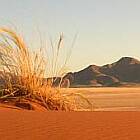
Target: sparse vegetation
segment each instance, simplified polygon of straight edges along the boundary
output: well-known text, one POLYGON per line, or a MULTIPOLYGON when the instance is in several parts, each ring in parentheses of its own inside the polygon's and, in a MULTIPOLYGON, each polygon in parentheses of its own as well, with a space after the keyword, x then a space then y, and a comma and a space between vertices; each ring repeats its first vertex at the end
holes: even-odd
POLYGON ((45 80, 44 79, 46 72, 47 69, 52 70, 56 74, 56 70, 57 60, 59 56, 59 51, 61 47, 61 43, 63 38, 60 36, 56 49, 57 49, 55 57, 52 61, 53 61, 53 69, 46 67, 47 65, 46 57, 44 55, 42 47, 39 51, 38 51, 34 53, 30 50, 29 49, 25 43, 22 37, 12 30, 7 28, 0 28, 0 80, 1 84, 0 98, 0 102, 13 104, 14 105, 18 106, 18 107, 23 105, 25 108, 32 109, 30 105, 31 102, 37 103, 48 110, 58 110, 71 111, 79 109, 82 109, 82 100, 84 106, 84 104, 88 105, 88 109, 91 109, 91 105, 89 101, 80 95, 78 94, 67 94, 61 93, 61 91, 59 87, 53 87, 52 85, 53 81, 45 80))

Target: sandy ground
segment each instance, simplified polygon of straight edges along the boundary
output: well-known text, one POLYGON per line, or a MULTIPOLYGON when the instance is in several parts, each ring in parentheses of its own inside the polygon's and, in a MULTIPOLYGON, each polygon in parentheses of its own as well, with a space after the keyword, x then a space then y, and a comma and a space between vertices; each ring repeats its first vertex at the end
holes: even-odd
POLYGON ((140 110, 140 89, 138 88, 95 88, 90 89, 62 89, 66 92, 70 92, 79 93, 83 95, 87 98, 93 103, 96 108, 95 112, 58 112, 38 111, 40 110, 32 111, 28 111, 14 107, 7 106, 3 105, 0 105, 0 140, 32 140, 93 140, 139 140, 140 136, 140 112, 137 110, 140 110))
POLYGON ((140 111, 140 88, 114 88, 110 87, 112 88, 77 88, 65 89, 61 89, 66 93, 76 93, 81 94, 85 97, 92 103, 95 110, 100 111, 140 111))
POLYGON ((24 111, 20 111, 9 109, 1 109, 0 112, 0 139, 3 140, 16 140, 14 139, 21 140, 76 140, 80 140, 78 139, 85 140, 138 140, 140 137, 140 112, 42 112, 24 111))

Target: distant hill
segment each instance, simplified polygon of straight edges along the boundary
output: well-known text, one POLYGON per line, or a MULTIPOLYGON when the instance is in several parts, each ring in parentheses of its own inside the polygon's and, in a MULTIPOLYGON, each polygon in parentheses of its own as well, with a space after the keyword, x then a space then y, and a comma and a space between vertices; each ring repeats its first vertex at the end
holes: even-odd
POLYGON ((122 57, 121 59, 114 63, 101 66, 91 65, 84 69, 80 71, 72 73, 72 72, 69 73, 65 75, 64 80, 69 80, 71 87, 80 86, 119 86, 125 83, 129 84, 129 83, 134 85, 136 82, 136 84, 140 83, 140 61, 134 58, 128 57, 122 57))

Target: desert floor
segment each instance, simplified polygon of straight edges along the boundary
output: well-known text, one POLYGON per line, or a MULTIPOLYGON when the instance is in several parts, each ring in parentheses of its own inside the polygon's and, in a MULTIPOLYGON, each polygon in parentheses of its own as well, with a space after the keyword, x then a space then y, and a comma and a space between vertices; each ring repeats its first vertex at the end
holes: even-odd
POLYGON ((8 108, 0 105, 0 140, 33 140, 31 139, 38 140, 47 140, 45 139, 52 140, 87 140, 139 140, 140 136, 140 112, 134 110, 139 110, 140 106, 140 88, 93 88, 91 89, 61 89, 69 93, 73 92, 77 93, 82 94, 86 97, 92 102, 96 109, 92 112, 57 112, 51 111, 53 112, 43 111, 33 111, 19 110, 15 108, 8 108), (124 111, 118 111, 120 110, 126 110, 124 111))
POLYGON ((1 109, 0 112, 0 139, 3 140, 59 140, 139 140, 140 136, 140 112, 84 112, 40 112, 24 111, 20 111, 8 109, 1 109))
POLYGON ((95 109, 95 111, 140 111, 140 88, 129 88, 123 87, 119 88, 111 87, 107 87, 105 88, 77 88, 65 89, 61 89, 66 93, 77 93, 82 95, 88 99, 92 104, 95 109))

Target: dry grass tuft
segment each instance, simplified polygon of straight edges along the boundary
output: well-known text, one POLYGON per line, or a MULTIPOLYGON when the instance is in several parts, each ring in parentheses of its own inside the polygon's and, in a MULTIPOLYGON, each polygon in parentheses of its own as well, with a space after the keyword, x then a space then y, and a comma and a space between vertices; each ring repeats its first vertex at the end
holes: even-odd
MULTIPOLYGON (((54 88, 49 80, 44 80, 45 74, 47 69, 51 70, 49 69, 51 68, 46 68, 47 64, 42 50, 41 48, 39 52, 34 53, 29 50, 22 37, 12 30, 7 28, 0 28, 0 80, 1 84, 0 98, 0 102, 13 103, 14 105, 23 106, 28 106, 27 104, 31 102, 35 102, 46 108, 48 110, 62 110, 66 111, 77 110, 79 105, 80 107, 81 105, 77 103, 77 96, 80 103, 80 97, 84 102, 85 100, 86 104, 90 105, 90 103, 80 95, 70 95, 64 94, 60 92, 59 88, 54 88)), ((54 58, 53 57, 54 61, 53 67, 55 68, 57 62, 58 57, 60 48, 61 48, 61 43, 63 38, 64 37, 60 36, 57 47, 56 56, 56 58, 54 58)), ((55 69, 54 70, 51 71, 55 71, 55 69)))

